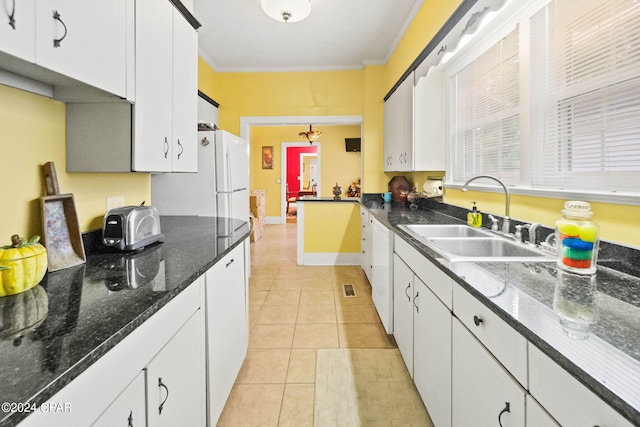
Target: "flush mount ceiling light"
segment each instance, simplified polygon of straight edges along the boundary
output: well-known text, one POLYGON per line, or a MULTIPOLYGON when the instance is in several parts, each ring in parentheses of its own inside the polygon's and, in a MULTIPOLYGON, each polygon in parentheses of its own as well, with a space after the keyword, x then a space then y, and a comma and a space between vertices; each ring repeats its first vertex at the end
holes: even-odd
POLYGON ((309 126, 309 131, 307 132, 300 132, 299 135, 302 138, 306 140, 311 144, 312 144, 322 135, 322 131, 316 131, 312 130, 312 125, 309 126))
POLYGON ((303 20, 310 14, 311 8, 310 0, 261 0, 261 4, 264 12, 272 18, 278 21, 287 23, 290 22, 297 22, 303 20))

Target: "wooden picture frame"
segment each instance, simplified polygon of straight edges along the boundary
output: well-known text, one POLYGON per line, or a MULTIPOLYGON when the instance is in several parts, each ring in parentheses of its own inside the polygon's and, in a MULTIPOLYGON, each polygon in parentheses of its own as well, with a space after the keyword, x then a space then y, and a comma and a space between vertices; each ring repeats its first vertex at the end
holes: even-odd
POLYGON ((273 146, 262 146, 262 169, 273 169, 273 146))

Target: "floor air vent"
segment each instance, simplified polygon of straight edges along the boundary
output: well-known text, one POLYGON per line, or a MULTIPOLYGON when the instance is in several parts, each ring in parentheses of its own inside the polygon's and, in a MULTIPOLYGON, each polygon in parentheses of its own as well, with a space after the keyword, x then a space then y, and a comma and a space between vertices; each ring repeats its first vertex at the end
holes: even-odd
POLYGON ((351 284, 343 284, 343 293, 345 297, 357 297, 354 286, 351 284))

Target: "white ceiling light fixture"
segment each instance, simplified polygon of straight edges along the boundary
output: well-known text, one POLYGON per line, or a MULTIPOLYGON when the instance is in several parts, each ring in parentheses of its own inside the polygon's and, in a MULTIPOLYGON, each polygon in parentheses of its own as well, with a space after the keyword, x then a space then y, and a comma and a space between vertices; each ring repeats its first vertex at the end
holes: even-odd
POLYGON ((287 23, 292 22, 297 22, 302 20, 309 16, 311 9, 311 5, 310 0, 261 0, 262 7, 265 13, 272 18, 278 21, 287 23))

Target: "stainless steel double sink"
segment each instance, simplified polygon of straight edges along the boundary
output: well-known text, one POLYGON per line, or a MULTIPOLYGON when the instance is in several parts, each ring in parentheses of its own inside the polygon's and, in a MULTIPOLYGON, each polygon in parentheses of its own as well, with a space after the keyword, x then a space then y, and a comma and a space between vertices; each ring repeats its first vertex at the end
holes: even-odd
POLYGON ((450 261, 507 262, 529 262, 536 261, 541 262, 554 261, 555 257, 533 246, 512 240, 485 229, 462 225, 409 224, 397 226, 450 261))

